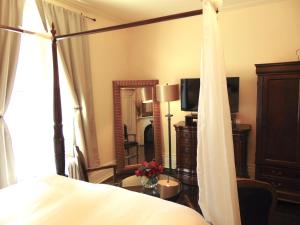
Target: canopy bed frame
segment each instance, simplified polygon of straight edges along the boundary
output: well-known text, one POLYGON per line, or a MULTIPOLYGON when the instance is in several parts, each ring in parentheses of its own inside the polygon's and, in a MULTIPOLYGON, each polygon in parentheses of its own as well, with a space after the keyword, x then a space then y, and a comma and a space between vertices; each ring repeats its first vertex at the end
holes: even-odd
POLYGON ((41 224, 40 219, 45 223, 44 218, 49 218, 48 224, 53 224, 50 219, 54 219, 56 224, 80 224, 88 215, 92 215, 96 222, 101 221, 105 223, 106 219, 112 224, 120 224, 120 218, 131 224, 141 224, 140 218, 151 218, 151 222, 159 225, 172 223, 171 224, 207 225, 203 217, 193 210, 183 206, 148 196, 128 191, 121 188, 103 184, 96 185, 65 178, 65 151, 62 120, 61 95, 60 91, 57 47, 57 43, 61 40, 93 34, 113 31, 184 18, 203 14, 202 10, 191 11, 150 19, 118 25, 80 32, 61 35, 57 35, 53 22, 51 31, 52 37, 46 34, 36 33, 18 28, 0 25, 0 30, 5 30, 10 32, 23 33, 39 36, 43 38, 52 39, 53 73, 53 96, 54 142, 54 148, 56 168, 56 173, 62 176, 56 176, 43 178, 36 181, 12 186, 0 191, 0 198, 13 204, 6 204, 10 206, 19 205, 21 200, 22 207, 15 207, 9 208, 3 218, 8 221, 13 220, 21 215, 24 216, 23 224, 30 224, 25 221, 35 220, 31 224, 41 224), (122 210, 116 210, 121 214, 113 217, 105 218, 103 214, 110 215, 110 213, 106 213, 108 206, 115 215, 116 208, 120 205, 129 203, 126 196, 130 196, 131 207, 125 208, 122 210), (147 206, 147 210, 141 210, 145 213, 138 218, 136 212, 140 210, 141 202, 147 206), (163 211, 150 208, 148 206, 156 206, 160 204, 161 208, 168 208, 163 211), (106 202, 109 196, 109 204, 99 204, 95 208, 95 202, 106 202), (36 209, 29 211, 26 209, 31 209, 32 205, 38 205, 36 209), (39 191, 40 195, 34 195, 34 190, 39 191), (26 199, 19 199, 18 196, 26 196, 26 199), (90 213, 84 210, 95 210, 90 213), (79 201, 84 204, 75 204, 79 201), (42 208, 40 203, 45 203, 42 208), (47 201, 50 199, 54 200, 51 202, 47 201), (60 190, 70 190, 67 192, 60 190), (53 214, 53 209, 57 209, 53 214), (123 202, 120 200, 125 197, 123 202), (35 188, 44 188, 40 190, 35 188), (42 211, 48 214, 40 213, 42 211), (61 212, 58 216, 57 212, 61 212), (134 211, 134 215, 130 214, 134 211))
POLYGON ((19 28, 12 27, 4 25, 0 25, 0 30, 5 30, 10 32, 14 32, 22 34, 27 34, 39 36, 43 38, 50 39, 52 38, 52 45, 53 67, 53 96, 54 94, 53 103, 53 108, 54 130, 54 149, 55 155, 56 171, 58 175, 66 176, 65 171, 65 151, 62 120, 61 98, 60 94, 59 75, 58 63, 57 48, 57 42, 61 40, 87 35, 113 31, 146 25, 178 19, 189 17, 193 16, 202 15, 203 13, 202 9, 198 10, 191 11, 160 17, 144 20, 117 25, 80 32, 61 35, 56 35, 56 31, 53 23, 51 31, 52 37, 47 34, 34 32, 26 30, 19 28))

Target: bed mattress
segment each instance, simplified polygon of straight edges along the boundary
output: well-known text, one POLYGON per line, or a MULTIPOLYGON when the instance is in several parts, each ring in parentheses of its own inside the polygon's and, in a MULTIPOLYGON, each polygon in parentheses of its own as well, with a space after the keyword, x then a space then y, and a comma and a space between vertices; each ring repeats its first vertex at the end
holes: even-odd
POLYGON ((93 184, 55 175, 18 184, 11 186, 0 191, 0 224, 5 225, 101 225, 179 225, 206 225, 202 216, 195 211, 187 207, 171 202, 143 194, 134 192, 110 185, 102 184, 93 184))

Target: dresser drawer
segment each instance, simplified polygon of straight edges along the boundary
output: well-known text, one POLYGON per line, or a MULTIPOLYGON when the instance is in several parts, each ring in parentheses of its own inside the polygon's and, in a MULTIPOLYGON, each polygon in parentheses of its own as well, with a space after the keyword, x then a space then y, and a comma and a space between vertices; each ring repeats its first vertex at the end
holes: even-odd
POLYGON ((188 139, 192 140, 194 137, 193 133, 187 130, 185 130, 181 132, 180 135, 182 139, 188 139))
POLYGON ((257 173, 261 176, 267 176, 283 178, 295 179, 300 181, 300 170, 286 168, 274 167, 260 166, 256 168, 258 169, 257 173))
POLYGON ((293 190, 295 192, 299 192, 300 194, 300 181, 295 179, 289 179, 274 177, 270 177, 260 176, 262 177, 258 177, 258 179, 269 183, 272 184, 275 189, 281 191, 289 191, 293 190))
POLYGON ((196 155, 196 151, 197 151, 194 146, 190 145, 187 145, 183 144, 179 146, 179 148, 180 154, 185 153, 191 155, 190 157, 195 157, 196 155))
POLYGON ((278 200, 287 201, 299 204, 300 202, 300 183, 295 180, 288 179, 284 179, 268 177, 259 177, 258 179, 269 183, 274 187, 277 193, 278 200))
POLYGON ((179 142, 180 147, 184 147, 187 146, 192 147, 196 146, 194 142, 194 140, 190 139, 184 139, 180 140, 180 144, 179 142))
POLYGON ((178 165, 177 166, 177 167, 184 168, 188 168, 190 170, 196 170, 196 158, 192 158, 188 156, 184 156, 182 155, 180 160, 180 164, 178 165))

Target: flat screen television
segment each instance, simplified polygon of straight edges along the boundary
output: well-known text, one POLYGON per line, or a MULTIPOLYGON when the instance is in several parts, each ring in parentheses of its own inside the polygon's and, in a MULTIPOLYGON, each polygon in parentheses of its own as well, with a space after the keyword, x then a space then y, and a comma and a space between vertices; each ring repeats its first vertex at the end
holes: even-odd
MULTIPOLYGON (((180 90, 181 94, 181 110, 184 111, 190 111, 194 112, 198 111, 198 102, 200 86, 200 78, 189 78, 187 79, 181 79, 181 86, 180 90)), ((239 104, 239 77, 227 77, 227 86, 229 101, 230 109, 231 113, 235 113, 238 112, 239 104)))

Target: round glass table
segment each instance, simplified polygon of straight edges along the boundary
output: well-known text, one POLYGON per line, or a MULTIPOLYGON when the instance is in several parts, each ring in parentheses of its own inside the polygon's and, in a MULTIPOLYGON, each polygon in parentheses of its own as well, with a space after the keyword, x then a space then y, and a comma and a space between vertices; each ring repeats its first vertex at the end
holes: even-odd
POLYGON ((164 174, 160 174, 159 176, 159 180, 156 188, 152 189, 144 188, 141 182, 141 177, 139 177, 135 175, 130 176, 126 178, 121 181, 120 186, 126 189, 133 191, 150 195, 164 199, 172 201, 176 201, 182 189, 181 184, 179 180, 171 176, 164 174))

